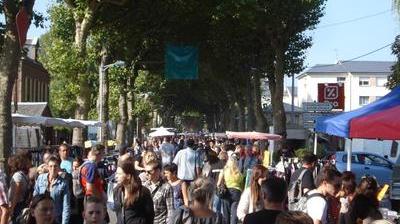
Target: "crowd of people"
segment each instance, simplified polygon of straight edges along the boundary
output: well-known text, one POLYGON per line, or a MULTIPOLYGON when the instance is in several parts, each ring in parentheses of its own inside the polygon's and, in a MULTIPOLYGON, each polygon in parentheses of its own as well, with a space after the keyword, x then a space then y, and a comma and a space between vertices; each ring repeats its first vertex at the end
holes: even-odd
POLYGON ((167 137, 162 140, 145 141, 141 142, 137 140, 132 147, 120 147, 115 167, 104 163, 105 149, 102 145, 93 146, 86 154, 85 158, 71 158, 68 144, 61 144, 56 151, 43 151, 42 164, 32 168, 32 158, 28 151, 18 151, 8 159, 9 178, 1 171, 0 176, 0 224, 33 224, 106 223, 129 224, 256 224, 260 223, 295 224, 347 224, 370 223, 391 223, 382 217, 379 209, 380 203, 378 199, 379 185, 373 177, 365 177, 357 184, 355 175, 351 172, 340 173, 331 163, 319 169, 318 175, 314 171, 317 161, 316 155, 306 154, 302 159, 302 167, 294 171, 290 178, 280 178, 269 166, 269 156, 261 142, 217 142, 211 139, 172 139, 167 137))

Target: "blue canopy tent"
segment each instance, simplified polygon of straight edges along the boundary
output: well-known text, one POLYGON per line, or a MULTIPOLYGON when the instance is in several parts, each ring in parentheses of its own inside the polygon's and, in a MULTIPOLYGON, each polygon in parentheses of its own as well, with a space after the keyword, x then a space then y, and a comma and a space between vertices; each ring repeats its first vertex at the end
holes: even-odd
MULTIPOLYGON (((324 117, 319 117, 316 119, 315 132, 324 133, 331 135, 352 139, 352 135, 351 131, 350 124, 353 119, 363 117, 380 112, 393 108, 400 105, 400 87, 397 87, 389 93, 380 99, 372 103, 358 109, 351 111, 332 116, 324 117)), ((351 156, 352 144, 350 144, 349 152, 347 154, 347 170, 351 170, 351 156)))

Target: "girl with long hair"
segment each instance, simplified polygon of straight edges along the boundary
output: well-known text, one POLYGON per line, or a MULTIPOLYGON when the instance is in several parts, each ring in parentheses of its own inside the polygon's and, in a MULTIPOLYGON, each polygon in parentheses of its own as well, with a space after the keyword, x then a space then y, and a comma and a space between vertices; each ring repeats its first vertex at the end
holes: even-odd
POLYGON ((152 224, 154 219, 154 211, 152 197, 149 190, 143 186, 134 168, 134 163, 129 160, 119 162, 116 174, 117 187, 114 190, 114 198, 115 210, 117 217, 117 224, 134 224, 138 223, 143 224, 152 224))
POLYGON ((189 191, 189 198, 190 202, 188 207, 181 207, 176 210, 170 223, 173 224, 224 224, 226 223, 221 213, 215 212, 211 209, 212 199, 214 194, 215 184, 211 182, 209 178, 202 177, 195 179, 191 184, 189 191))
POLYGON ((16 223, 16 218, 21 214, 23 209, 28 207, 31 196, 31 188, 29 176, 29 170, 31 167, 32 161, 30 153, 21 151, 20 151, 8 159, 8 163, 10 170, 10 174, 12 175, 8 195, 10 203, 10 212, 12 219, 12 223, 16 223))
POLYGON ((252 174, 250 182, 250 186, 244 190, 239 202, 237 212, 238 219, 242 221, 246 215, 263 209, 263 201, 261 188, 261 184, 267 179, 268 175, 268 169, 261 165, 256 165, 252 170, 252 174))
POLYGON ((229 202, 229 206, 230 222, 232 224, 237 224, 238 220, 236 213, 237 213, 237 208, 240 198, 243 187, 244 177, 240 171, 238 165, 238 159, 236 154, 232 153, 229 158, 222 172, 220 173, 217 185, 220 188, 227 188, 227 194, 225 199, 229 202))

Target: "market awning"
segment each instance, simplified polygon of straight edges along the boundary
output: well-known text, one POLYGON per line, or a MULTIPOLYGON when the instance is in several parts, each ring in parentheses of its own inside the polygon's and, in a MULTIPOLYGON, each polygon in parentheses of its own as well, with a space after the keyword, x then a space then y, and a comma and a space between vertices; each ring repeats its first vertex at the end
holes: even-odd
MULTIPOLYGON (((389 93, 380 99, 373 102, 365 106, 355 110, 343 113, 333 116, 324 117, 320 117, 316 119, 315 131, 318 132, 341 137, 350 138, 378 138, 379 136, 374 137, 370 134, 365 137, 359 133, 357 134, 351 133, 351 130, 355 131, 359 131, 359 129, 351 129, 351 125, 354 125, 358 118, 369 117, 369 116, 377 113, 381 113, 380 115, 384 115, 385 111, 389 110, 396 107, 400 106, 400 86, 394 89, 389 93)), ((380 118, 382 123, 375 123, 371 126, 363 126, 369 129, 374 128, 378 133, 381 128, 389 128, 388 124, 392 122, 390 119, 384 119, 380 118), (388 122, 387 124, 383 123, 383 121, 388 122)), ((400 137, 400 128, 395 128, 390 130, 396 132, 398 137, 400 137)), ((379 114, 375 116, 379 117, 379 115, 379 114)), ((365 121, 365 119, 360 121, 365 121)))
POLYGON ((396 106, 396 107, 369 115, 351 120, 350 127, 350 137, 353 138, 374 139, 391 140, 400 140, 400 106, 396 106))
POLYGON ((73 128, 78 127, 83 128, 87 126, 100 126, 102 122, 94 121, 80 120, 70 119, 54 118, 50 117, 38 116, 31 116, 20 114, 12 114, 12 118, 13 124, 17 125, 18 126, 43 126, 50 127, 57 126, 73 128))
POLYGON ((260 140, 280 140, 282 137, 279 135, 267 133, 255 132, 236 132, 226 131, 227 138, 249 139, 260 140))

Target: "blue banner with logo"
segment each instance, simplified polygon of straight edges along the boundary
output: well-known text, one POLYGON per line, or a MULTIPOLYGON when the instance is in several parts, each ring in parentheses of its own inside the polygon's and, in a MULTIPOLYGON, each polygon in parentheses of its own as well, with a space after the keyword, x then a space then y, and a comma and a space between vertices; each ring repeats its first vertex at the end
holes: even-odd
POLYGON ((166 79, 171 80, 176 80, 180 79, 187 80, 191 80, 198 79, 198 47, 192 46, 185 46, 168 44, 166 47, 165 56, 165 71, 166 79))

